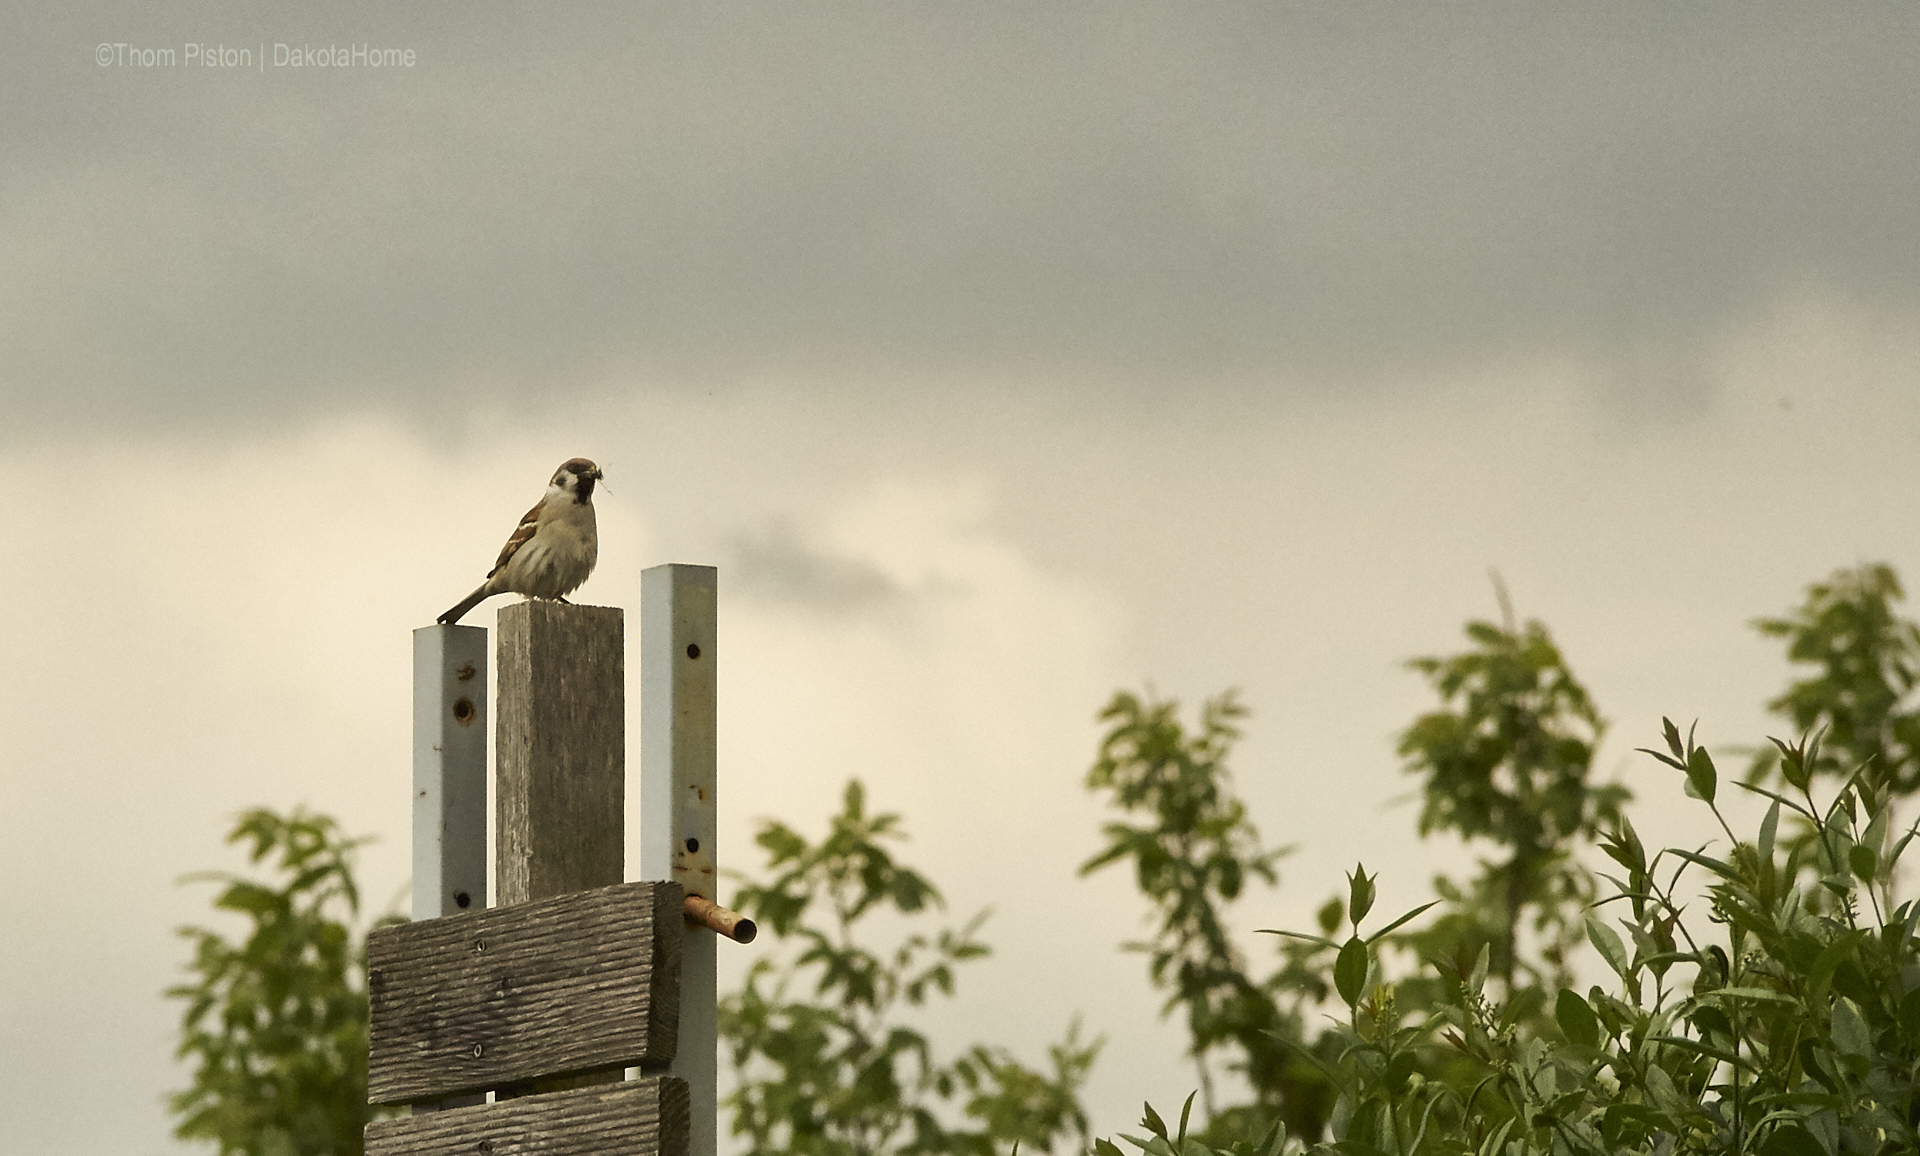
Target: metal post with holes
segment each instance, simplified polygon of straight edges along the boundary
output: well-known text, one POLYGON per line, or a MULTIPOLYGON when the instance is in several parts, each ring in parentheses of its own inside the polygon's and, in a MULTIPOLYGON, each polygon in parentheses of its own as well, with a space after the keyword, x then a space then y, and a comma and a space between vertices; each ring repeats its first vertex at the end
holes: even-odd
MULTIPOLYGON (((414 922, 485 909, 488 904, 487 875, 487 631, 477 626, 435 625, 414 630, 414 685, 412 879, 411 916, 414 922)), ((416 1114, 480 1103, 485 1097, 463 1096, 436 1103, 415 1104, 416 1114)))
POLYGON ((487 631, 472 626, 436 625, 414 630, 414 675, 412 919, 418 921, 487 907, 487 631))
MULTIPOLYGON (((640 875, 645 880, 680 882, 687 896, 717 902, 715 843, 717 698, 716 661, 717 569, 672 563, 643 570, 641 597, 641 814, 640 875)), ((717 1144, 717 935, 705 927, 689 927, 681 949, 681 1005, 677 1054, 668 1071, 688 1083, 691 1111, 690 1156, 715 1156, 717 1144)))

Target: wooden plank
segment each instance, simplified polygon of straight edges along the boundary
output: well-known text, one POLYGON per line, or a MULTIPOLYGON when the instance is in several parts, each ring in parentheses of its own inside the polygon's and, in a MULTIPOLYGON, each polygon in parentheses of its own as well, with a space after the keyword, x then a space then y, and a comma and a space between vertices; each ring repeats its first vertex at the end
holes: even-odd
POLYGON ((618 883, 624 877, 625 771, 624 616, 620 609, 533 600, 501 608, 498 616, 496 804, 496 883, 500 905, 521 903, 618 883))
POLYGON ((367 1156, 593 1156, 687 1156, 689 1122, 687 1089, 683 1081, 670 1077, 652 1077, 613 1085, 532 1095, 494 1104, 373 1122, 365 1130, 367 1156))
MULTIPOLYGON (((676 881, 689 896, 717 902, 717 568, 672 563, 645 569, 642 574, 641 631, 641 877, 676 881)), ((682 958, 679 1046, 669 1072, 688 1081, 692 1113, 691 1156, 715 1156, 717 1145, 717 935, 703 926, 688 930, 682 958)))
POLYGON ((550 1077, 671 1061, 678 1037, 680 957, 684 926, 682 891, 672 883, 629 883, 548 900, 375 930, 368 936, 370 1019, 369 1101, 377 1104, 432 1100, 550 1077))

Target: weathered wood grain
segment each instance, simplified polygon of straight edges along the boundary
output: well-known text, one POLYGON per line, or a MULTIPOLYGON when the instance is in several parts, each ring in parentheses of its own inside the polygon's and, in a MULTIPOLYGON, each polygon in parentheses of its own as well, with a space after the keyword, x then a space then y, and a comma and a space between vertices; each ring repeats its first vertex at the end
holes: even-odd
POLYGON ((504 906, 620 883, 624 874, 625 774, 624 613, 619 609, 534 600, 503 607, 498 616, 496 771, 496 882, 499 904, 504 906))
POLYGON ((541 1077, 568 1076, 600 1069, 667 1063, 675 1053, 678 1033, 683 891, 674 883, 627 883, 552 899, 375 930, 369 937, 370 1051, 369 1102, 411 1102, 515 1085, 541 1077))
POLYGON ((609 1156, 687 1156, 689 1128, 688 1092, 684 1081, 670 1077, 652 1077, 613 1085, 532 1095, 498 1103, 370 1123, 365 1131, 367 1156, 609 1156))

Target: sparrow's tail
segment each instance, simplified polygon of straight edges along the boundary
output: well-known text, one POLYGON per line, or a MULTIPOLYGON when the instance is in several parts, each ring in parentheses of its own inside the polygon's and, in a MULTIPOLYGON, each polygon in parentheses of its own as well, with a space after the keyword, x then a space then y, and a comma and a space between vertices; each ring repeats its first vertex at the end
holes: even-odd
POLYGON ((493 593, 487 584, 483 584, 453 607, 438 617, 437 621, 442 624, 454 624, 467 612, 493 593))

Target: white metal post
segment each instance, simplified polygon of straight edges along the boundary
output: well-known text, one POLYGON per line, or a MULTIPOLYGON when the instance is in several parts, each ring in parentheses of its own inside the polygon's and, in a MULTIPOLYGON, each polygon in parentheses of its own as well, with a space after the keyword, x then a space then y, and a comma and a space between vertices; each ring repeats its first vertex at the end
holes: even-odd
MULTIPOLYGON (((715 851, 717 695, 716 664, 717 568, 672 563, 643 570, 641 598, 641 878, 679 882, 687 893, 718 902, 715 851)), ((681 979, 682 1001, 676 1057, 668 1071, 688 1083, 691 1109, 690 1156, 715 1156, 717 1145, 717 936, 706 928, 689 926, 685 932, 681 979)))
MULTIPOLYGON (((434 625, 414 630, 414 680, 412 880, 411 916, 416 922, 488 907, 487 872, 487 740, 488 728, 487 630, 478 626, 434 625)), ((485 1096, 466 1096, 412 1106, 415 1114, 482 1103, 485 1096)))
POLYGON ((488 691, 486 653, 487 631, 479 626, 435 625, 414 630, 414 687, 412 893, 411 916, 416 921, 488 907, 486 867, 488 691))

